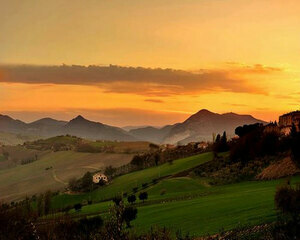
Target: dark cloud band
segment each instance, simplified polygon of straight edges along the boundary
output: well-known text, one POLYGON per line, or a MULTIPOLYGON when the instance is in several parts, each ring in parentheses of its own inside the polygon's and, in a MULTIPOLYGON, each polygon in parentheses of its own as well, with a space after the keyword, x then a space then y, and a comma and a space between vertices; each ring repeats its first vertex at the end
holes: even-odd
POLYGON ((20 65, 16 66, 0 66, 1 75, 0 82, 35 84, 58 84, 89 85, 101 87, 105 92, 124 93, 130 93, 148 96, 166 96, 180 94, 195 94, 204 92, 219 91, 265 94, 264 90, 250 84, 238 75, 243 71, 264 74, 268 72, 277 71, 277 69, 268 68, 258 65, 251 67, 235 69, 218 69, 202 70, 196 73, 186 71, 170 69, 154 69, 138 67, 123 67, 111 65, 109 66, 87 66, 89 67, 75 65, 69 66, 65 65, 59 66, 43 66, 20 65), (234 70, 238 73, 236 76, 234 70))

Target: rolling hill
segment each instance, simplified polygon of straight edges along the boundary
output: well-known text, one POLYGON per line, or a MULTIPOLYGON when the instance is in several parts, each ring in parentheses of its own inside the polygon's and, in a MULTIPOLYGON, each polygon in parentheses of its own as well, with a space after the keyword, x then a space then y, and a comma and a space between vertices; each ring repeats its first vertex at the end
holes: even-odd
POLYGON ((184 122, 166 126, 160 129, 151 127, 135 129, 128 132, 137 138, 146 140, 151 141, 157 143, 186 144, 190 142, 203 141, 211 141, 213 133, 217 134, 226 131, 229 136, 233 136, 235 128, 239 126, 247 124, 260 123, 266 123, 263 121, 255 118, 250 115, 241 115, 233 113, 229 113, 221 114, 211 112, 205 109, 203 109, 191 116, 186 120, 184 122))
POLYGON ((136 139, 124 130, 120 128, 107 125, 97 122, 90 121, 86 119, 81 116, 78 116, 70 121, 69 122, 61 121, 49 118, 44 118, 31 123, 27 123, 17 120, 5 115, 0 115, 0 131, 7 133, 20 134, 24 136, 37 136, 45 138, 60 135, 70 134, 71 135, 75 135, 79 137, 95 140, 128 141, 133 141, 136 139))
POLYGON ((135 139, 134 137, 130 135, 124 130, 120 128, 111 126, 96 122, 90 121, 86 119, 79 115, 75 118, 68 122, 62 129, 62 133, 67 134, 75 135, 76 136, 91 139, 98 139, 126 141, 134 141, 135 139))
POLYGON ((135 129, 130 130, 129 133, 137 139, 151 142, 156 143, 162 143, 166 135, 168 135, 170 131, 174 126, 175 125, 168 125, 161 128, 158 128, 150 126, 141 128, 135 129))
POLYGON ((229 136, 233 136, 235 128, 245 124, 266 123, 249 115, 241 115, 233 113, 218 114, 202 109, 183 122, 172 125, 168 125, 160 128, 150 126, 131 129, 127 131, 121 128, 108 125, 98 122, 94 122, 86 119, 80 115, 68 122, 55 120, 50 118, 44 118, 28 124, 19 120, 12 119, 8 116, 0 115, 0 131, 9 133, 20 134, 27 136, 31 136, 50 137, 67 134, 93 140, 128 141, 147 141, 155 143, 186 144, 190 142, 201 141, 211 141, 213 133, 217 134, 226 131, 229 136))
POLYGON ((182 123, 175 125, 167 135, 165 136, 164 141, 166 143, 178 143, 185 144, 190 142, 199 141, 211 141, 213 133, 217 134, 226 131, 229 136, 234 136, 234 132, 236 127, 247 124, 262 123, 266 122, 256 119, 250 115, 241 115, 233 113, 217 114, 204 109, 198 112, 190 117, 182 123))

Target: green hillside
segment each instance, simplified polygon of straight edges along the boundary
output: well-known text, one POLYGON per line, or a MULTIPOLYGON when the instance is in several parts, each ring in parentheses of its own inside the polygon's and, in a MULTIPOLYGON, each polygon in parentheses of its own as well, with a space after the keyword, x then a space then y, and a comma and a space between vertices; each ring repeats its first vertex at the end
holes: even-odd
MULTIPOLYGON (((142 206, 138 208, 138 218, 134 221, 134 225, 138 231, 145 231, 155 225, 164 226, 176 231, 180 229, 185 233, 198 236, 200 235, 217 233, 223 228, 227 230, 237 227, 239 225, 243 226, 256 225, 276 220, 276 211, 274 207, 274 194, 277 186, 285 180, 243 182, 241 183, 222 186, 211 187, 207 189, 203 186, 196 190, 195 179, 185 179, 186 187, 182 190, 177 190, 177 197, 180 191, 182 195, 189 194, 184 200, 174 198, 176 186, 179 179, 175 181, 166 180, 166 182, 156 186, 148 192, 150 199, 159 199, 163 197, 158 194, 163 187, 168 193, 160 203, 142 206), (168 201, 169 196, 172 200, 168 201)), ((300 177, 295 177, 293 182, 300 182, 300 177)), ((180 188, 184 187, 179 185, 180 188)))
MULTIPOLYGON (((229 230, 238 226, 252 226, 268 222, 276 221, 276 211, 274 207, 274 194, 277 186, 283 183, 285 179, 268 181, 250 181, 221 186, 207 186, 205 179, 184 177, 184 178, 165 179, 153 187, 148 188, 149 199, 143 204, 137 199, 138 217, 133 223, 135 230, 139 232, 147 231, 152 227, 156 225, 171 229, 174 233, 180 229, 184 233, 188 233, 195 236, 218 233, 221 229, 229 230), (161 195, 162 189, 166 193, 161 195)), ((113 206, 112 200, 91 205, 84 206, 80 213, 75 213, 73 209, 70 214, 100 214, 105 217, 110 206, 113 206)), ((292 179, 292 183, 300 183, 300 177, 297 176, 292 179)))
POLYGON ((153 179, 170 176, 183 171, 190 169, 203 163, 212 160, 212 153, 205 153, 202 154, 186 158, 176 160, 171 164, 167 163, 156 167, 152 167, 147 169, 130 173, 116 178, 108 185, 98 189, 90 193, 85 194, 73 195, 61 195, 54 198, 53 202, 53 206, 58 208, 66 204, 74 204, 79 201, 91 199, 94 201, 100 201, 108 199, 113 197, 118 194, 125 193, 125 192, 130 193, 132 189, 136 187, 141 188, 142 184, 146 183, 150 184, 153 179))

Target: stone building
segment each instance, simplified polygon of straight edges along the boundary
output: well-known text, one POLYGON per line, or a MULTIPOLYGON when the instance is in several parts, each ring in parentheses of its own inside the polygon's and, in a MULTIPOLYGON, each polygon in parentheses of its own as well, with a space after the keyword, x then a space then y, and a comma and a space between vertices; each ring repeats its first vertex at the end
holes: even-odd
POLYGON ((300 111, 295 111, 283 115, 279 117, 279 126, 282 132, 287 135, 290 133, 293 123, 296 127, 298 132, 299 131, 300 131, 299 127, 300 123, 300 111))

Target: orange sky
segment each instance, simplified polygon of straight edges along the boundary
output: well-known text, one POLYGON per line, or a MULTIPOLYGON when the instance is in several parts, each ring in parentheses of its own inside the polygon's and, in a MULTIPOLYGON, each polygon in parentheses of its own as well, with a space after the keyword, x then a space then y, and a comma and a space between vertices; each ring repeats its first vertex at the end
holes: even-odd
POLYGON ((151 124, 160 125, 180 121, 202 108, 221 113, 226 112, 248 113, 265 120, 276 120, 279 114, 300 108, 300 2, 296 0, 163 0, 111 0, 65 1, 61 0, 43 1, 28 0, 24 1, 11 0, 1 2, 0 15, 0 112, 28 121, 47 116, 63 119, 69 119, 79 113, 91 119, 118 126, 151 124), (91 74, 89 68, 71 69, 68 76, 60 69, 49 77, 45 77, 45 68, 39 66, 28 75, 19 70, 18 66, 7 68, 10 64, 47 65, 93 65, 106 66, 110 64, 135 67, 129 73, 127 68, 119 68, 120 76, 114 67, 108 75, 97 77, 91 74), (184 70, 183 72, 173 71, 159 71, 154 68, 167 68, 184 70), (144 67, 141 71, 138 66, 144 67))

